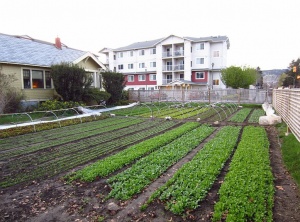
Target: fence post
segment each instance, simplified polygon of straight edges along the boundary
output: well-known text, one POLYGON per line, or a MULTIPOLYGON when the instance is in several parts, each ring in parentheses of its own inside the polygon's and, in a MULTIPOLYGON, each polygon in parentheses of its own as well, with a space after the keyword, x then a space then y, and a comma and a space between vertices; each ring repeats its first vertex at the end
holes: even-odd
POLYGON ((142 102, 140 100, 140 90, 138 90, 138 102, 142 102))
POLYGON ((240 105, 241 94, 240 89, 237 89, 238 97, 238 105, 240 105))
POLYGON ((208 88, 208 93, 209 105, 211 102, 211 96, 210 98, 211 94, 210 96, 211 92, 210 94, 210 88, 208 88))

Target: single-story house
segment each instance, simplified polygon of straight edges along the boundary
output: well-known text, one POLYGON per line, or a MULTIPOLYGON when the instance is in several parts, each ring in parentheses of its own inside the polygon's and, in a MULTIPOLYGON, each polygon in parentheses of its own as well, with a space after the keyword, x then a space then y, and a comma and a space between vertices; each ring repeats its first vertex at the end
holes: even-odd
POLYGON ((34 39, 28 36, 10 35, 0 33, 0 72, 4 74, 14 74, 17 80, 12 83, 12 86, 21 91, 25 97, 25 102, 30 103, 38 103, 36 102, 52 99, 56 94, 52 80, 50 76, 50 70, 52 65, 59 64, 63 62, 72 63, 76 64, 83 68, 93 76, 93 87, 101 89, 102 87, 100 73, 103 70, 107 70, 103 63, 98 60, 97 56, 90 52, 75 49, 68 47, 62 43, 58 37, 56 38, 54 43, 34 39))

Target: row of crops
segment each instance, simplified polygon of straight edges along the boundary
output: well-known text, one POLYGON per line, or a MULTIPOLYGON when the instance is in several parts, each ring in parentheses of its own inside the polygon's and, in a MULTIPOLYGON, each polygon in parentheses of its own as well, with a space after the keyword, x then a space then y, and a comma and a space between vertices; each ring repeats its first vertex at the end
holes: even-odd
POLYGON ((214 207, 213 221, 272 221, 272 214, 274 187, 269 158, 269 145, 265 129, 258 126, 228 126, 217 128, 194 121, 167 121, 163 118, 168 115, 174 119, 180 119, 184 116, 188 118, 225 119, 230 122, 242 122, 257 123, 259 118, 264 112, 260 109, 243 108, 239 109, 233 105, 218 104, 200 107, 189 104, 185 106, 175 104, 171 106, 167 105, 159 108, 142 105, 134 108, 115 111, 116 117, 92 122, 8 138, 0 140, 0 187, 3 188, 22 183, 54 176, 60 174, 65 174, 64 180, 70 182, 75 181, 92 182, 104 177, 111 190, 106 197, 122 200, 127 200, 141 193, 154 181, 160 177, 177 162, 183 159, 195 148, 199 149, 192 159, 183 164, 168 181, 155 191, 140 209, 145 210, 151 205, 159 203, 174 214, 183 215, 189 211, 197 209, 217 179, 227 162, 230 161, 230 168, 219 191, 219 198, 214 207), (73 168, 90 163, 75 172, 73 168), (208 142, 202 142, 209 137, 208 142), (72 173, 65 173, 73 169, 72 173))
POLYGON ((82 133, 75 127, 65 127, 58 130, 49 130, 47 137, 43 140, 45 131, 33 134, 20 136, 1 140, 1 148, 0 152, 1 160, 0 166, 2 170, 1 172, 0 186, 4 187, 40 178, 52 176, 73 168, 112 152, 118 150, 122 149, 132 144, 137 143, 161 133, 167 130, 180 125, 180 123, 171 121, 153 120, 139 120, 112 118, 90 123, 81 124, 82 133), (57 131, 62 137, 57 140, 57 131), (21 146, 23 140, 26 145, 21 146))
MULTIPOLYGON (((158 201, 175 214, 182 215, 187 211, 197 209, 200 202, 204 199, 231 155, 234 153, 230 166, 229 172, 226 176, 220 190, 220 200, 216 203, 213 217, 213 221, 272 221, 273 197, 274 193, 273 178, 271 171, 269 157, 269 144, 265 129, 261 127, 245 126, 239 144, 238 139, 242 128, 238 126, 227 126, 221 128, 212 139, 208 141, 192 160, 183 165, 167 182, 155 191, 141 208, 144 210, 151 204, 158 201)), ((123 151, 99 161, 65 177, 67 181, 79 180, 92 182, 100 177, 106 177, 117 170, 135 161, 130 168, 106 179, 111 189, 107 197, 123 200, 127 200, 140 193, 150 184, 159 177, 176 162, 197 146, 216 129, 207 125, 199 125, 189 122, 175 129, 131 147, 123 151)))
POLYGON ((150 118, 161 118, 170 117, 173 119, 181 120, 185 119, 190 120, 195 120, 197 119, 205 121, 222 121, 226 120, 230 122, 244 122, 249 115, 250 115, 248 122, 251 123, 258 123, 258 118, 263 115, 264 115, 264 111, 262 109, 244 108, 239 107, 235 104, 215 103, 217 104, 196 104, 198 103, 176 104, 170 105, 162 103, 161 104, 151 103, 144 103, 136 106, 125 109, 115 110, 113 114, 120 116, 126 116, 150 118))

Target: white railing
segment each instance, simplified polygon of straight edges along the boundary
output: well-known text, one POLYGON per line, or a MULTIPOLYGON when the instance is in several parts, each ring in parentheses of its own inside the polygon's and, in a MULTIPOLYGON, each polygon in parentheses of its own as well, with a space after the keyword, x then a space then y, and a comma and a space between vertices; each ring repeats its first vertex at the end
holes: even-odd
POLYGON ((182 64, 178 65, 174 65, 174 71, 177 71, 184 70, 184 65, 182 64))
POLYGON ((170 57, 172 57, 172 55, 173 57, 172 52, 163 52, 162 55, 163 58, 170 57))
POLYGON ((173 71, 173 65, 164 65, 163 67, 163 71, 173 71))
POLYGON ((175 57, 180 56, 184 56, 184 50, 176 50, 178 51, 174 51, 174 56, 177 56, 175 57))
POLYGON ((300 89, 275 89, 277 90, 273 90, 273 106, 276 111, 281 117, 285 123, 286 123, 291 131, 295 136, 300 143, 300 89))

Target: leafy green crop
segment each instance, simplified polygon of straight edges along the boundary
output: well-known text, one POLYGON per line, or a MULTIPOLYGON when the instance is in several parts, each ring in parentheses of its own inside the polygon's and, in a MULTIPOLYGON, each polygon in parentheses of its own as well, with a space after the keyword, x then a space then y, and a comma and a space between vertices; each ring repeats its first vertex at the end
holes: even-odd
POLYGON ((108 179, 108 183, 111 185, 112 189, 108 197, 113 197, 124 200, 131 198, 134 194, 138 193, 147 185, 157 178, 172 165, 187 154, 191 150, 193 149, 214 130, 213 128, 205 125, 203 125, 183 135, 167 145, 139 160, 130 168, 108 179))
POLYGON ((140 143, 132 146, 123 151, 99 161, 65 177, 70 181, 78 179, 85 181, 92 181, 96 179, 96 177, 104 177, 130 163, 144 155, 157 149, 160 147, 165 145, 182 135, 199 126, 199 124, 190 122, 176 128, 161 135, 151 138, 140 143))
POLYGON ((192 160, 181 167, 168 182, 153 193, 145 206, 157 198, 163 201, 169 210, 176 214, 183 214, 184 210, 196 209, 200 201, 204 198, 219 174, 224 164, 232 152, 236 144, 241 127, 236 127, 228 126, 221 129, 214 138, 207 143, 205 145, 192 160))
POLYGON ((230 169, 225 178, 224 182, 219 190, 220 200, 216 204, 214 210, 213 221, 219 221, 223 220, 230 221, 272 221, 272 212, 274 191, 273 180, 273 176, 271 171, 269 155, 269 143, 265 129, 261 127, 248 126, 244 128, 241 140, 230 164, 230 169))
POLYGON ((259 122, 259 118, 260 116, 264 116, 265 115, 265 111, 262 109, 255 109, 248 120, 249 123, 257 123, 259 122))
POLYGON ((240 110, 237 113, 229 119, 229 121, 236 122, 244 122, 247 117, 251 111, 253 109, 249 108, 244 108, 240 110))

